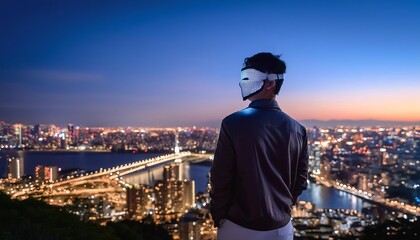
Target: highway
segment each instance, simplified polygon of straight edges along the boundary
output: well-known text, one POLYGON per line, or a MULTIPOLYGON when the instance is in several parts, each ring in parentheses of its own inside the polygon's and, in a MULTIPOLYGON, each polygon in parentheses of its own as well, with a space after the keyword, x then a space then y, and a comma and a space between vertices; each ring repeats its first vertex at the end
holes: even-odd
MULTIPOLYGON (((190 155, 192 161, 198 161, 196 160, 207 156, 203 155, 195 156, 198 154, 192 154, 189 152, 181 152, 176 154, 170 154, 156 157, 144 160, 134 162, 127 164, 121 165, 106 169, 101 169, 98 171, 89 173, 75 177, 69 177, 66 179, 61 179, 51 183, 41 183, 39 190, 31 186, 26 187, 22 187, 16 190, 12 190, 11 197, 14 198, 25 198, 29 195, 38 195, 40 191, 44 191, 45 188, 50 189, 69 188, 87 183, 94 183, 99 180, 100 182, 103 177, 113 180, 119 180, 119 178, 132 173, 148 168, 163 164, 168 164, 172 162, 181 161, 190 155)), ((120 187, 124 187, 125 183, 121 182, 122 186, 120 187)))

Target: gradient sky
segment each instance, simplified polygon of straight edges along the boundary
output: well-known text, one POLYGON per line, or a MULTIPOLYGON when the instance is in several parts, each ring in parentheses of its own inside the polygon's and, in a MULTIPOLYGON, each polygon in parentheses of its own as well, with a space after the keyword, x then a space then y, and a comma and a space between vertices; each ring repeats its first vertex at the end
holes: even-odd
POLYGON ((240 71, 244 58, 265 50, 281 55, 287 66, 284 85, 277 99, 282 109, 297 119, 364 119, 420 121, 420 1, 413 0, 375 1, 360 0, 278 1, 115 1, 29 1, 1 0, 0 8, 0 120, 30 124, 43 123, 65 124, 69 122, 86 126, 183 126, 200 125, 221 120, 225 115, 248 106, 248 102, 242 102, 239 85, 240 71))

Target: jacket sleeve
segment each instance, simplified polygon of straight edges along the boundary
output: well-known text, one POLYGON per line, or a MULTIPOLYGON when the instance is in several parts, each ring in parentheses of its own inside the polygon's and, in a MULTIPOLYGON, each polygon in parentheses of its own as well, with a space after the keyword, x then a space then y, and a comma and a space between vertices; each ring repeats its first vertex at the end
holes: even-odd
POLYGON ((226 129, 224 122, 222 124, 211 170, 210 179, 211 187, 210 198, 211 196, 210 207, 210 211, 215 227, 218 227, 221 219, 225 218, 226 215, 231 203, 234 189, 234 180, 235 158, 235 152, 233 143, 226 129))
POLYGON ((299 155, 296 172, 296 180, 294 184, 294 186, 292 194, 293 198, 292 205, 296 205, 299 196, 303 191, 307 189, 308 183, 307 185, 308 175, 308 161, 309 157, 308 152, 308 140, 306 131, 304 128, 304 136, 302 140, 302 147, 301 152, 299 155))

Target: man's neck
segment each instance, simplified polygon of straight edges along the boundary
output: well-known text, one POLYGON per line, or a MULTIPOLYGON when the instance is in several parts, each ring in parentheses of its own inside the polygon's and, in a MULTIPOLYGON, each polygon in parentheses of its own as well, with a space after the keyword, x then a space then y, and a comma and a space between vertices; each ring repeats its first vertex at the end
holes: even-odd
POLYGON ((274 100, 276 99, 275 95, 273 96, 264 96, 258 97, 254 96, 256 97, 253 96, 249 98, 250 101, 263 100, 274 100))

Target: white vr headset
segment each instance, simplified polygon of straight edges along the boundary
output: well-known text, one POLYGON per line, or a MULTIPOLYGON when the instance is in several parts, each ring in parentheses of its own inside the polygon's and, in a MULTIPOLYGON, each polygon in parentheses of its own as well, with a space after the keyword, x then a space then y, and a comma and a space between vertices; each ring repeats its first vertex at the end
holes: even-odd
POLYGON ((251 96, 261 91, 264 85, 264 81, 266 80, 271 81, 279 80, 283 80, 283 74, 267 73, 262 72, 258 70, 251 68, 244 68, 241 72, 241 79, 239 84, 241 89, 243 100, 245 100, 251 96))

